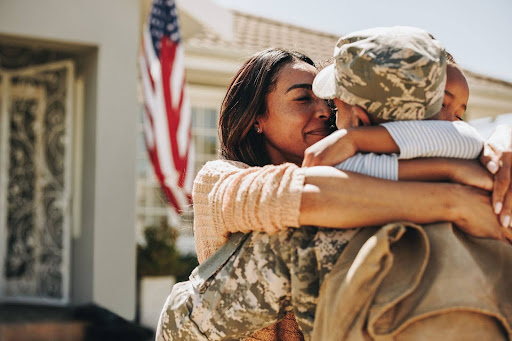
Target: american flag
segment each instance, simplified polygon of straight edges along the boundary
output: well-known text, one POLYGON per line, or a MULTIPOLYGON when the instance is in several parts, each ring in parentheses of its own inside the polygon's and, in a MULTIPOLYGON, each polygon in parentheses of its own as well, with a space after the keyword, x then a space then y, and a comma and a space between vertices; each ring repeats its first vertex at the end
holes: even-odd
POLYGON ((142 47, 139 59, 139 66, 141 75, 145 109, 144 121, 145 143, 156 176, 169 202, 176 213, 180 213, 191 201, 191 192, 194 174, 193 167, 194 151, 191 130, 191 112, 187 96, 184 67, 184 52, 178 25, 177 11, 174 0, 154 0, 149 17, 143 28, 142 47))

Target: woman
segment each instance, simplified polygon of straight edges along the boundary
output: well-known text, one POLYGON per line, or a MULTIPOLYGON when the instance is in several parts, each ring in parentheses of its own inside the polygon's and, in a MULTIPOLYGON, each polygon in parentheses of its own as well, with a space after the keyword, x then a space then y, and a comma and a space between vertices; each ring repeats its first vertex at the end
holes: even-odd
MULTIPOLYGON (((234 78, 223 103, 219 127, 221 138, 223 159, 207 164, 200 172, 196 180, 194 190, 195 234, 198 257, 201 263, 224 244, 231 233, 255 231, 274 233, 285 228, 309 225, 343 228, 377 225, 398 220, 427 223, 443 220, 455 222, 462 230, 477 236, 504 239, 503 232, 489 204, 489 195, 473 188, 448 183, 395 183, 340 171, 330 167, 299 168, 306 148, 329 134, 331 112, 325 101, 316 98, 310 87, 317 72, 312 61, 304 55, 281 50, 265 50, 247 61, 234 78)), ((296 325, 291 326, 292 320, 288 319, 285 325, 271 328, 253 337, 268 340, 275 339, 281 330, 296 329, 296 325)), ((292 333, 291 339, 300 338, 299 333, 292 333)))

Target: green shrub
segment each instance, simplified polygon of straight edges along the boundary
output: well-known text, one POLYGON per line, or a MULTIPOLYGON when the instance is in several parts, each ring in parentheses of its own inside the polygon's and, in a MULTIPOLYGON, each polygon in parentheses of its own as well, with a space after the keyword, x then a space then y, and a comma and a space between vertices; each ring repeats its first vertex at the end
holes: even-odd
POLYGON ((176 229, 169 225, 164 218, 158 226, 150 226, 145 229, 144 234, 146 245, 137 245, 137 277, 152 276, 174 276, 179 281, 187 280, 190 273, 197 265, 197 257, 190 255, 180 255, 176 245, 178 234, 176 229))

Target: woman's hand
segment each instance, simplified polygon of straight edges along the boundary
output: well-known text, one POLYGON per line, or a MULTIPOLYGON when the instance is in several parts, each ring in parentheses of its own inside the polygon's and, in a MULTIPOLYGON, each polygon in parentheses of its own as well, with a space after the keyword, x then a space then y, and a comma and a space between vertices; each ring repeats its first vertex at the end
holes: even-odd
POLYGON ((323 166, 333 166, 351 157, 356 154, 358 150, 352 135, 348 133, 346 129, 342 129, 334 132, 306 149, 304 153, 304 157, 302 167, 323 166))
POLYGON ((512 207, 512 184, 511 180, 512 166, 512 126, 498 126, 489 139, 485 142, 483 152, 480 159, 481 163, 494 175, 494 186, 492 198, 492 203, 495 213, 499 215, 502 225, 506 227, 511 226, 512 221, 511 217, 512 207))
POLYGON ((456 205, 457 217, 454 222, 462 231, 476 237, 501 240, 505 242, 512 243, 512 230, 509 228, 504 228, 500 223, 491 206, 491 195, 482 190, 467 186, 462 186, 456 205))

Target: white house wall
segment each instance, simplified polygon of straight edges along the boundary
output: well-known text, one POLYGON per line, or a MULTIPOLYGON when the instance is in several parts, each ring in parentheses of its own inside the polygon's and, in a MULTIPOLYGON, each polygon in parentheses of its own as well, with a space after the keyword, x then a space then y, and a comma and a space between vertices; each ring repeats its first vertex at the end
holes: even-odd
POLYGON ((74 228, 71 294, 72 303, 76 304, 94 302, 128 319, 133 319, 135 314, 135 165, 137 108, 136 86, 137 82, 136 65, 139 31, 139 0, 1 0, 0 5, 0 39, 4 36, 16 39, 28 38, 43 42, 48 41, 70 46, 83 45, 87 47, 78 59, 79 76, 83 76, 85 85, 83 135, 83 165, 82 198, 76 198, 81 201, 81 226, 74 228))
POLYGON ((502 114, 512 113, 512 86, 490 81, 469 78, 469 83, 470 95, 468 103, 467 119, 475 119, 485 117, 495 117, 502 114))

